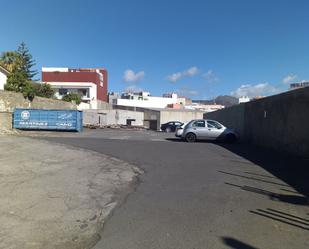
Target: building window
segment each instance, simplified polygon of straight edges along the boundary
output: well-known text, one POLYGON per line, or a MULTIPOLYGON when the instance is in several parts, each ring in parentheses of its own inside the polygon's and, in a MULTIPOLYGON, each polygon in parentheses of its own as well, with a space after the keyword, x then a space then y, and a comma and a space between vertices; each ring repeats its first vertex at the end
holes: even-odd
POLYGON ((68 93, 68 89, 64 89, 62 88, 60 89, 59 90, 59 95, 61 95, 62 96, 67 94, 68 93))
POLYGON ((89 89, 78 89, 77 91, 82 97, 86 97, 89 98, 90 97, 89 93, 89 89))

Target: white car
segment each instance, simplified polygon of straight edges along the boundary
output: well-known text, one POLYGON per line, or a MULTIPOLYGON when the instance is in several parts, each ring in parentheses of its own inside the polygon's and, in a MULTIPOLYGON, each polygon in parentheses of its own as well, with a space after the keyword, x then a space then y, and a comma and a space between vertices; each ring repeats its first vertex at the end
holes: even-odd
POLYGON ((235 142, 238 138, 238 136, 233 130, 229 129, 217 121, 213 120, 192 120, 183 129, 181 137, 186 141, 189 142, 194 142, 197 140, 222 140, 228 142, 235 142))

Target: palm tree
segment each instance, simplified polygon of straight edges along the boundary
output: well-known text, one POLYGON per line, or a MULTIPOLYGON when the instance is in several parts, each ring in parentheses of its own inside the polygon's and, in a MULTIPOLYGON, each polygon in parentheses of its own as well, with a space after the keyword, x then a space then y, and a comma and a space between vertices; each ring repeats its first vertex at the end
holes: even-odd
POLYGON ((9 71, 11 72, 18 68, 18 67, 20 63, 20 56, 14 51, 6 51, 1 54, 0 61, 0 65, 5 68, 9 71))

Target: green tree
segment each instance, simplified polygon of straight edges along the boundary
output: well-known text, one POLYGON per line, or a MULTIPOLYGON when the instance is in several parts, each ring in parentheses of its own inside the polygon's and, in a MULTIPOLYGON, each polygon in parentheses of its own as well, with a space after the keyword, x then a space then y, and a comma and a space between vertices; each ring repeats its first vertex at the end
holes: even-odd
POLYGON ((22 42, 16 51, 7 51, 2 53, 0 57, 0 65, 6 68, 10 73, 8 76, 6 85, 5 86, 5 90, 19 92, 23 93, 23 95, 31 100, 37 95, 45 97, 53 97, 53 92, 50 86, 41 86, 37 83, 31 81, 32 78, 37 72, 31 68, 35 65, 35 63, 29 51, 24 42, 22 42))
POLYGON ((17 71, 12 72, 14 73, 10 73, 7 78, 7 82, 5 85, 5 90, 18 92, 22 92, 22 89, 29 83, 27 78, 24 72, 15 70, 17 71))
POLYGON ((32 101, 36 95, 36 90, 33 86, 33 82, 27 81, 26 85, 23 88, 21 92, 22 92, 23 96, 28 98, 28 99, 32 101))
POLYGON ((67 94, 61 99, 68 102, 74 101, 77 105, 81 103, 81 95, 77 93, 70 93, 68 94, 67 94))
POLYGON ((5 68, 9 71, 12 72, 18 70, 19 66, 18 65, 20 61, 20 59, 18 59, 19 56, 17 52, 15 51, 6 51, 1 54, 0 61, 0 65, 5 68))
POLYGON ((13 73, 11 73, 8 75, 7 82, 5 85, 4 89, 8 91, 10 91, 21 92, 24 96, 31 100, 35 97, 35 89, 32 85, 32 82, 28 80, 24 72, 20 71, 16 71, 13 73))
POLYGON ((0 57, 0 65, 4 67, 9 71, 14 74, 16 71, 20 71, 24 72, 28 80, 30 80, 37 74, 37 70, 32 70, 32 68, 35 64, 35 62, 26 45, 23 41, 16 51, 7 51, 2 53, 0 57))
POLYGON ((37 73, 37 71, 36 70, 32 70, 32 68, 35 64, 35 61, 29 51, 29 50, 24 42, 22 42, 19 46, 16 52, 18 55, 17 59, 17 63, 20 68, 18 69, 26 73, 28 79, 31 80, 37 73))

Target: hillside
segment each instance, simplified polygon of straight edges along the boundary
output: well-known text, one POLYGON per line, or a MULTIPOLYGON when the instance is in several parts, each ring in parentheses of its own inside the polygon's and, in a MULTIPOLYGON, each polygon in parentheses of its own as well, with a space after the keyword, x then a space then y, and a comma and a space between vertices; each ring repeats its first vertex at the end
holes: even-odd
POLYGON ((195 103, 208 104, 217 104, 224 105, 226 107, 232 106, 238 104, 238 99, 232 96, 224 95, 223 96, 219 96, 214 99, 208 100, 193 100, 191 101, 195 103))

